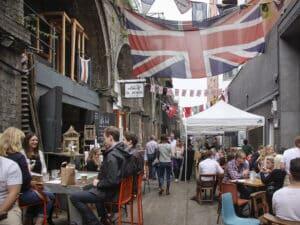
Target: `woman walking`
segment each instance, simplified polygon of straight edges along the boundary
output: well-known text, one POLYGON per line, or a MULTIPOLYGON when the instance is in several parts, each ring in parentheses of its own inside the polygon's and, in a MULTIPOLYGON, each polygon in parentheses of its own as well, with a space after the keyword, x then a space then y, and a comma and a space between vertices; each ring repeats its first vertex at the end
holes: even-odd
POLYGON ((158 146, 158 154, 159 164, 158 168, 159 186, 159 195, 163 195, 162 194, 164 191, 163 187, 165 174, 166 172, 166 180, 167 184, 166 191, 166 195, 169 195, 170 193, 170 185, 172 168, 171 157, 172 153, 171 149, 171 145, 168 143, 168 139, 167 136, 163 135, 161 137, 161 142, 158 146))
POLYGON ((175 178, 175 182, 178 182, 179 177, 180 173, 180 169, 182 164, 183 155, 184 151, 184 147, 180 139, 178 139, 176 143, 175 153, 174 151, 173 156, 173 170, 175 178))

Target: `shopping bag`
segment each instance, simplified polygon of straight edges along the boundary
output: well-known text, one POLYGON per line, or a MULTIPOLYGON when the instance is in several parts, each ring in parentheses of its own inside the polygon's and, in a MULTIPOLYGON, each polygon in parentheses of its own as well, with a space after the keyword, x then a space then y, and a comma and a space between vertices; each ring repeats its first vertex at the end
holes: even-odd
POLYGON ((63 162, 61 166, 61 184, 64 186, 71 185, 75 185, 75 165, 71 164, 67 164, 66 162, 63 162))

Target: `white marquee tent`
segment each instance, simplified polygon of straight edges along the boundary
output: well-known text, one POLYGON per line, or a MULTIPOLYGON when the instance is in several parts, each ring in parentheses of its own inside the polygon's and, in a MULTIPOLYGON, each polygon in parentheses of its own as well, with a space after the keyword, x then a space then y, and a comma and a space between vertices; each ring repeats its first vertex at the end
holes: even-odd
POLYGON ((186 128, 187 134, 196 134, 208 132, 219 132, 234 131, 249 130, 260 127, 264 126, 265 122, 265 117, 257 115, 246 112, 224 102, 225 101, 220 101, 214 105, 210 108, 204 111, 194 115, 190 117, 186 120, 186 128))

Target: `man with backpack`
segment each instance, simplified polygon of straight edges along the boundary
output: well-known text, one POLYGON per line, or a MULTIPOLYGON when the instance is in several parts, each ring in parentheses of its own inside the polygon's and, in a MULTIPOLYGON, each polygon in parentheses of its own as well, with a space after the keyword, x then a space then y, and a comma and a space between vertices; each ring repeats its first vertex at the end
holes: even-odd
POLYGON ((128 164, 131 160, 129 159, 133 156, 126 151, 123 143, 119 141, 120 137, 120 133, 118 128, 110 126, 104 130, 104 140, 106 148, 103 154, 103 161, 101 165, 100 171, 98 175, 98 178, 93 181, 93 187, 87 191, 83 191, 77 192, 71 195, 70 199, 72 203, 81 215, 83 220, 83 224, 88 225, 105 225, 110 224, 109 218, 107 216, 105 208, 103 203, 108 202, 115 201, 117 198, 120 186, 122 179, 133 174, 128 164), (87 205, 89 203, 96 203, 97 210, 100 217, 101 217, 101 221, 98 221, 97 217, 87 205))

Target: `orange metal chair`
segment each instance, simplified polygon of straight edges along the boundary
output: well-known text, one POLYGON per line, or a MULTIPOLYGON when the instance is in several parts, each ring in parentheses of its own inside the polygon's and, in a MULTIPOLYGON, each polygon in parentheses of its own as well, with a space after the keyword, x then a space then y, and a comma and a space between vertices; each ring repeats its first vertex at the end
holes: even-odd
POLYGON ((117 202, 108 202, 104 204, 110 206, 110 214, 112 211, 113 206, 117 206, 118 212, 118 225, 122 225, 124 223, 130 223, 131 225, 135 224, 133 222, 133 176, 123 179, 120 185, 119 197, 117 202), (130 221, 122 221, 122 207, 126 207, 126 205, 130 205, 130 221))
POLYGON ((142 173, 140 173, 137 178, 137 207, 138 219, 138 223, 136 224, 141 225, 143 225, 143 213, 142 196, 142 192, 143 180, 144 174, 142 173))
MULTIPOLYGON (((43 192, 39 191, 34 189, 34 192, 38 195, 42 202, 43 208, 43 220, 44 218, 43 224, 45 225, 49 224, 47 222, 47 205, 48 201, 47 196, 45 196, 43 192)), ((26 209, 33 206, 41 205, 40 203, 36 204, 23 204, 19 199, 18 201, 19 207, 22 209, 26 209)))
POLYGON ((219 197, 218 209, 218 213, 217 224, 219 224, 219 222, 221 211, 221 195, 225 193, 230 193, 232 194, 233 204, 237 206, 237 207, 241 207, 246 205, 250 203, 250 201, 246 199, 242 199, 238 197, 238 192, 236 184, 232 183, 223 183, 225 182, 221 183, 219 197))

